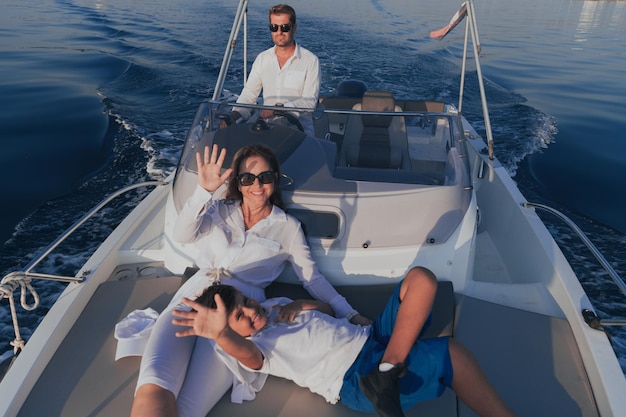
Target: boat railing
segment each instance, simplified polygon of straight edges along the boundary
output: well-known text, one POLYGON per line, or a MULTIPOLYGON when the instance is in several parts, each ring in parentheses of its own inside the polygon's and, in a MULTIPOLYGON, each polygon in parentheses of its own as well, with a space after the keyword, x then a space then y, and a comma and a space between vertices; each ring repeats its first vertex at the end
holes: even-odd
POLYGON ((445 111, 443 112, 419 111, 412 110, 392 111, 369 110, 351 109, 339 109, 322 107, 310 108, 287 107, 257 104, 248 104, 232 102, 227 102, 212 100, 208 100, 209 104, 218 108, 210 110, 216 114, 224 112, 224 108, 238 107, 249 108, 255 110, 273 110, 282 112, 305 113, 312 113, 314 119, 320 119, 325 114, 359 115, 358 116, 368 115, 391 116, 418 117, 430 118, 441 117, 451 118, 457 114, 445 111))
MULTIPOLYGON (((594 256, 611 278, 626 298, 626 284, 600 251, 580 228, 569 217, 554 208, 538 203, 526 202, 521 205, 527 208, 537 208, 548 212, 561 220, 572 229, 594 256)), ((585 309, 582 313, 585 320, 591 327, 597 328, 601 328, 605 326, 622 326, 626 325, 626 318, 608 319, 599 319, 594 312, 585 309)))
POLYGON ((20 302, 23 308, 28 311, 34 310, 39 305, 39 298, 35 290, 31 284, 32 279, 38 279, 51 280, 68 283, 81 283, 88 272, 83 270, 78 276, 71 277, 33 272, 33 269, 38 265, 55 249, 78 229, 82 225, 91 218, 114 199, 132 190, 139 188, 153 186, 163 186, 170 183, 166 181, 148 181, 131 185, 118 190, 101 201, 61 234, 25 267, 20 271, 11 272, 4 276, 0 284, 0 298, 7 298, 9 301, 14 328, 15 336, 15 340, 11 342, 15 354, 24 347, 25 344, 20 334, 13 294, 18 287, 21 288, 20 302), (32 304, 28 304, 26 299, 29 292, 33 299, 32 304))
POLYGON ((335 114, 368 115, 414 116, 437 116, 450 117, 451 113, 448 111, 439 112, 416 110, 404 110, 400 111, 394 110, 388 111, 372 110, 327 108, 322 105, 315 108, 290 107, 267 105, 256 103, 252 104, 248 103, 239 103, 231 101, 212 100, 208 100, 209 104, 218 108, 214 110, 217 114, 225 108, 236 107, 250 108, 256 110, 262 110, 266 109, 302 113, 313 113, 313 117, 320 118, 324 113, 335 114))

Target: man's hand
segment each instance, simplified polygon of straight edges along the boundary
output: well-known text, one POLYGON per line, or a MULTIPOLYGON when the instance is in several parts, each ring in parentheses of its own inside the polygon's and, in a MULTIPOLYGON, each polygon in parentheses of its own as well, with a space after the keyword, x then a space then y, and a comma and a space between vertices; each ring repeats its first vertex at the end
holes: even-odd
POLYGON ((223 120, 220 122, 219 129, 222 129, 234 124, 238 121, 237 120, 241 118, 241 114, 237 111, 232 111, 229 117, 229 120, 223 120))
POLYGON ((274 110, 270 109, 262 109, 260 116, 261 119, 268 119, 274 117, 275 114, 274 110))

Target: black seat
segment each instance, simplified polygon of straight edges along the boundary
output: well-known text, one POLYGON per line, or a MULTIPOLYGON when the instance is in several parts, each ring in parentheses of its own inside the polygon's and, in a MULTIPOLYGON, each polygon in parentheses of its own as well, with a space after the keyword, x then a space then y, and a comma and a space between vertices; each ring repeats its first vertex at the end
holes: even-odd
MULTIPOLYGON (((405 123, 403 116, 371 115, 353 116, 349 120, 340 157, 340 165, 353 167, 387 169, 398 169, 410 167, 410 161, 405 154, 407 147, 405 123)), ((392 94, 386 91, 366 91, 360 103, 359 102, 352 108, 355 110, 391 112, 400 110, 395 104, 392 94)))

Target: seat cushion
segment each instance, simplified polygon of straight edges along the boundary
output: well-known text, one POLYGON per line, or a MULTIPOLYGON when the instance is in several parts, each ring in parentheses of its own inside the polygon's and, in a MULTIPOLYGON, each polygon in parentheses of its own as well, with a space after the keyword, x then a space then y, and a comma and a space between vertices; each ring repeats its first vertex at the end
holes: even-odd
POLYGON ((385 144, 371 143, 362 143, 358 145, 350 145, 347 150, 346 157, 347 165, 353 167, 373 168, 384 169, 399 169, 402 164, 402 153, 400 149, 385 144))

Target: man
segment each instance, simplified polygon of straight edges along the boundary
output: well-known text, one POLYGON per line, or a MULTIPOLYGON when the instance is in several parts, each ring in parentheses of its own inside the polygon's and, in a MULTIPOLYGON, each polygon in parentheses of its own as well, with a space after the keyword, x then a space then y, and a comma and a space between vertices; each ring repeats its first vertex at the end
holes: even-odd
MULTIPOLYGON (((318 100, 320 88, 320 68, 319 61, 316 55, 302 47, 295 40, 295 35, 297 28, 295 11, 290 5, 280 4, 269 9, 269 29, 275 46, 260 53, 254 61, 247 81, 237 101, 238 103, 255 104, 259 95, 263 90, 263 105, 298 108, 315 108, 318 100)), ((307 134, 314 135, 313 121, 311 113, 297 113, 299 120, 307 134)), ((245 120, 250 117, 250 108, 235 107, 230 116, 230 122, 236 122, 240 119, 245 120)), ((269 120, 275 116, 273 109, 261 110, 260 118, 269 120)), ((224 121, 220 127, 226 127, 224 121)))
POLYGON ((436 277, 427 268, 415 267, 408 272, 373 325, 364 326, 354 325, 345 320, 332 317, 332 309, 325 303, 313 300, 270 299, 262 305, 228 286, 220 285, 209 287, 196 301, 182 300, 195 311, 175 311, 173 324, 191 327, 175 334, 179 337, 197 335, 212 339, 224 352, 237 360, 244 370, 280 376, 323 396, 330 404, 338 402, 357 410, 367 412, 377 411, 382 417, 403 417, 403 411, 420 401, 440 396, 448 385, 460 399, 481 416, 513 417, 514 413, 507 407, 491 385, 470 352, 454 340, 447 337, 417 340, 427 326, 437 286, 436 277))

